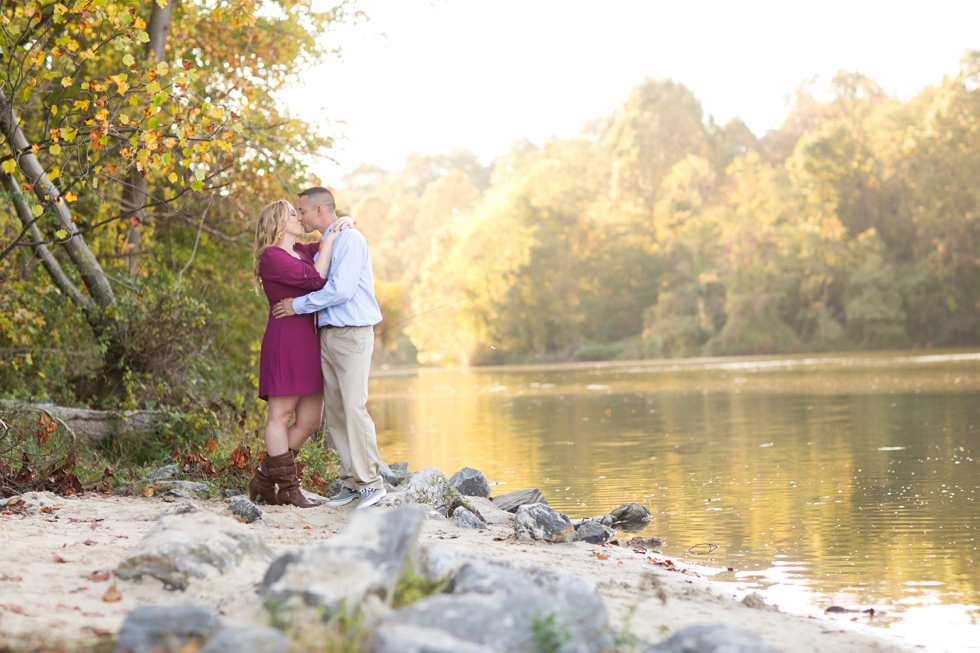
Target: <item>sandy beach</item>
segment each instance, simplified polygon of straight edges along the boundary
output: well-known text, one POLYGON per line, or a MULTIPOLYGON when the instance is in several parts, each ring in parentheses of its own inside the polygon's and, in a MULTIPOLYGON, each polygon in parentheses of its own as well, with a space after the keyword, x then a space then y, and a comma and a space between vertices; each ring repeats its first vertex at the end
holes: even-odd
MULTIPOLYGON (((159 498, 108 497, 94 494, 70 497, 43 494, 7 507, 0 519, 0 650, 86 649, 115 635, 128 611, 140 605, 196 603, 217 612, 229 624, 253 625, 270 621, 255 590, 269 563, 247 558, 242 564, 204 579, 193 579, 186 591, 169 591, 155 578, 125 582, 112 574, 121 557, 151 529, 160 516, 173 513, 178 505, 159 498)), ((903 652, 920 650, 867 633, 845 619, 807 617, 746 605, 723 586, 711 583, 679 559, 672 568, 661 557, 611 545, 529 543, 515 540, 512 528, 496 526, 480 531, 458 528, 452 521, 425 521, 419 544, 436 545, 472 555, 526 562, 583 578, 597 586, 606 605, 611 625, 655 644, 684 626, 700 623, 723 623, 749 629, 783 653, 903 652)), ((320 507, 306 510, 263 505, 264 519, 249 525, 276 554, 331 538, 347 523, 351 508, 320 507)), ((191 502, 201 510, 230 516, 227 504, 215 500, 191 502)))

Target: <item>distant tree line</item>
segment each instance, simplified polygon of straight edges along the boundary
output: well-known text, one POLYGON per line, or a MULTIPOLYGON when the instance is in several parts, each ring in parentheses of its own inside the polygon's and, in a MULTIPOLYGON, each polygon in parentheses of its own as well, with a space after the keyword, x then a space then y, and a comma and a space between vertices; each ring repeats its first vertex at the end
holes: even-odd
POLYGON ((342 197, 371 243, 380 288, 393 323, 417 314, 400 335, 387 333, 387 349, 423 363, 490 363, 747 354, 889 348, 975 346, 980 338, 980 52, 968 52, 956 74, 904 101, 886 93, 870 78, 843 71, 828 83, 814 80, 800 86, 783 126, 758 139, 738 118, 718 126, 687 87, 674 81, 644 79, 612 115, 587 124, 577 138, 553 139, 539 146, 522 140, 486 168, 467 150, 434 157, 410 156, 403 170, 391 172, 364 165, 348 177, 342 197))

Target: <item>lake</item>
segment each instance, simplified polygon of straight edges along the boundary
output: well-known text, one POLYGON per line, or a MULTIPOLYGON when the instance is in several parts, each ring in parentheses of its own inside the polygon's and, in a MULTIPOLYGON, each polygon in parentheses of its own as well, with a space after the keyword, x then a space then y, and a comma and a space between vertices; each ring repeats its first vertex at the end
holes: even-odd
POLYGON ((379 443, 385 461, 408 461, 411 470, 433 465, 449 475, 466 465, 481 470, 496 486, 495 495, 531 486, 542 489, 550 505, 574 518, 603 514, 629 500, 648 506, 655 518, 642 534, 665 538, 663 553, 716 570, 733 568, 714 577, 743 591, 754 590, 785 611, 817 615, 830 605, 885 611, 886 615, 841 617, 935 651, 980 650, 974 627, 980 617, 980 568, 976 565, 980 511, 980 352, 915 352, 652 361, 461 369, 388 370, 373 374, 369 408, 377 424, 379 443))

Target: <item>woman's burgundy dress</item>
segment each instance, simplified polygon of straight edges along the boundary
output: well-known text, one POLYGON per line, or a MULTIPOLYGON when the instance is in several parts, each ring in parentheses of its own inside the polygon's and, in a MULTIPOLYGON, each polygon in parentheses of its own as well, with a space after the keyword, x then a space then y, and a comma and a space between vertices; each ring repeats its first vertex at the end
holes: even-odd
POLYGON ((303 395, 322 392, 319 340, 315 323, 315 314, 295 315, 276 320, 272 314, 272 306, 281 299, 299 297, 323 287, 325 281, 315 269, 312 256, 318 251, 319 243, 295 245, 294 250, 301 258, 296 259, 283 249, 275 246, 269 247, 262 253, 260 260, 260 273, 264 290, 270 305, 269 317, 261 348, 259 383, 259 397, 266 401, 271 396, 303 395))

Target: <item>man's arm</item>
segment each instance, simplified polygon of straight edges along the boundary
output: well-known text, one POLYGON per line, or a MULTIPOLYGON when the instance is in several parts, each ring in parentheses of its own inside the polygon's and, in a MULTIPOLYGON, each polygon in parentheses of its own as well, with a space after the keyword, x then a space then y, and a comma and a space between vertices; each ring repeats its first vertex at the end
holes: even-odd
POLYGON ((319 290, 301 297, 282 300, 274 306, 273 313, 276 318, 297 314, 306 314, 315 312, 328 307, 345 303, 353 297, 357 288, 366 249, 366 242, 352 231, 348 230, 340 234, 334 244, 331 272, 325 285, 319 290))

